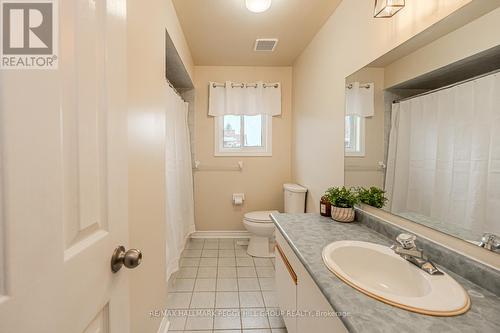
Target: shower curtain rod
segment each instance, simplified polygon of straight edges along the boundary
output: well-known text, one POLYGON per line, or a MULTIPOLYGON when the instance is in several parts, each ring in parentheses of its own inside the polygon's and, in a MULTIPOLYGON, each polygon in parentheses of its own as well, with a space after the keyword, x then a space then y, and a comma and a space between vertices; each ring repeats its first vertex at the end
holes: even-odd
MULTIPOLYGON (((237 87, 246 88, 250 87, 257 88, 257 84, 248 84, 244 83, 234 84, 232 82, 231 86, 232 88, 237 87)), ((263 87, 266 88, 271 87, 278 88, 279 86, 279 84, 277 83, 275 84, 263 84, 263 87)), ((218 83, 212 83, 212 87, 214 88, 219 87, 226 87, 226 84, 218 83)))
POLYGON ((187 102, 186 101, 178 91, 174 85, 167 79, 166 80, 168 84, 174 91, 182 100, 183 102, 187 102))
POLYGON ((404 101, 423 96, 443 90, 449 89, 462 84, 482 78, 491 75, 493 75, 500 72, 500 69, 497 69, 490 72, 478 75, 474 77, 457 82, 443 87, 438 88, 425 92, 412 96, 393 101, 393 105, 404 101))

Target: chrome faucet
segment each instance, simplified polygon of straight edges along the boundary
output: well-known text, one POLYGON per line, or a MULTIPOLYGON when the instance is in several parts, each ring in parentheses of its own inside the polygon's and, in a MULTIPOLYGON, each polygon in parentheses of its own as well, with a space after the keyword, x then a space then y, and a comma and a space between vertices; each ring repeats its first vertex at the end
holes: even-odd
POLYGON ((417 248, 415 242, 417 236, 403 233, 397 236, 396 241, 400 244, 395 244, 390 247, 395 253, 399 255, 404 259, 410 262, 426 272, 432 275, 441 275, 443 274, 424 254, 422 249, 417 248))
POLYGON ((500 249, 500 237, 491 233, 485 233, 481 239, 479 246, 491 251, 499 251, 500 249))

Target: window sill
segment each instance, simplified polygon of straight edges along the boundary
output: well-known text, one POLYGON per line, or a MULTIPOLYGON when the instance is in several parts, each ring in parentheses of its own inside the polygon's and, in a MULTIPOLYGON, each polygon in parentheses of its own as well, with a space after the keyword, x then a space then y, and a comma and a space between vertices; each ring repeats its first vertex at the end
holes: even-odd
POLYGON ((270 157, 272 156, 272 152, 215 152, 214 155, 216 157, 270 157))
POLYGON ((345 157, 364 157, 366 156, 364 152, 346 152, 345 155, 345 157))

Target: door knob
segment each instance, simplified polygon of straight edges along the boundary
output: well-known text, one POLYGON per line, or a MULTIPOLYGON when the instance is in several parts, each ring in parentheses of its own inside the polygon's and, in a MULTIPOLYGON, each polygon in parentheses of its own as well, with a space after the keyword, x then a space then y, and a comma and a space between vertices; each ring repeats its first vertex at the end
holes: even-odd
POLYGON ((142 254, 140 250, 134 249, 130 249, 126 252, 124 246, 118 246, 114 251, 111 260, 111 269, 114 274, 119 271, 124 264, 128 268, 132 269, 136 267, 141 263, 142 259, 142 254))

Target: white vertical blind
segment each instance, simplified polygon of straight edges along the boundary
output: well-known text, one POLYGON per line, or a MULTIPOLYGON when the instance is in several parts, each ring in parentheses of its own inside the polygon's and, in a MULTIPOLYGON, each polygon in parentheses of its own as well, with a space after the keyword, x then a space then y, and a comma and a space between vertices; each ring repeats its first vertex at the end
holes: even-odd
POLYGON ((166 196, 167 200, 166 207, 166 233, 167 282, 171 274, 179 269, 179 262, 181 253, 190 234, 195 231, 194 220, 194 208, 193 189, 192 168, 190 146, 190 138, 187 118, 188 116, 188 103, 184 102, 175 92, 171 87, 167 87, 166 98, 166 151, 165 155, 166 175, 166 196))
POLYGON ((500 224, 497 219, 500 214, 500 74, 493 74, 482 78, 393 105, 392 126, 390 134, 386 189, 390 197, 390 208, 393 213, 417 213, 427 217, 473 231, 479 234, 483 232, 500 232, 500 224))
POLYGON ((236 115, 255 115, 262 114, 276 116, 281 114, 281 85, 278 83, 264 83, 260 81, 255 83, 244 84, 227 81, 224 85, 214 82, 209 82, 209 110, 208 114, 211 116, 236 115))

